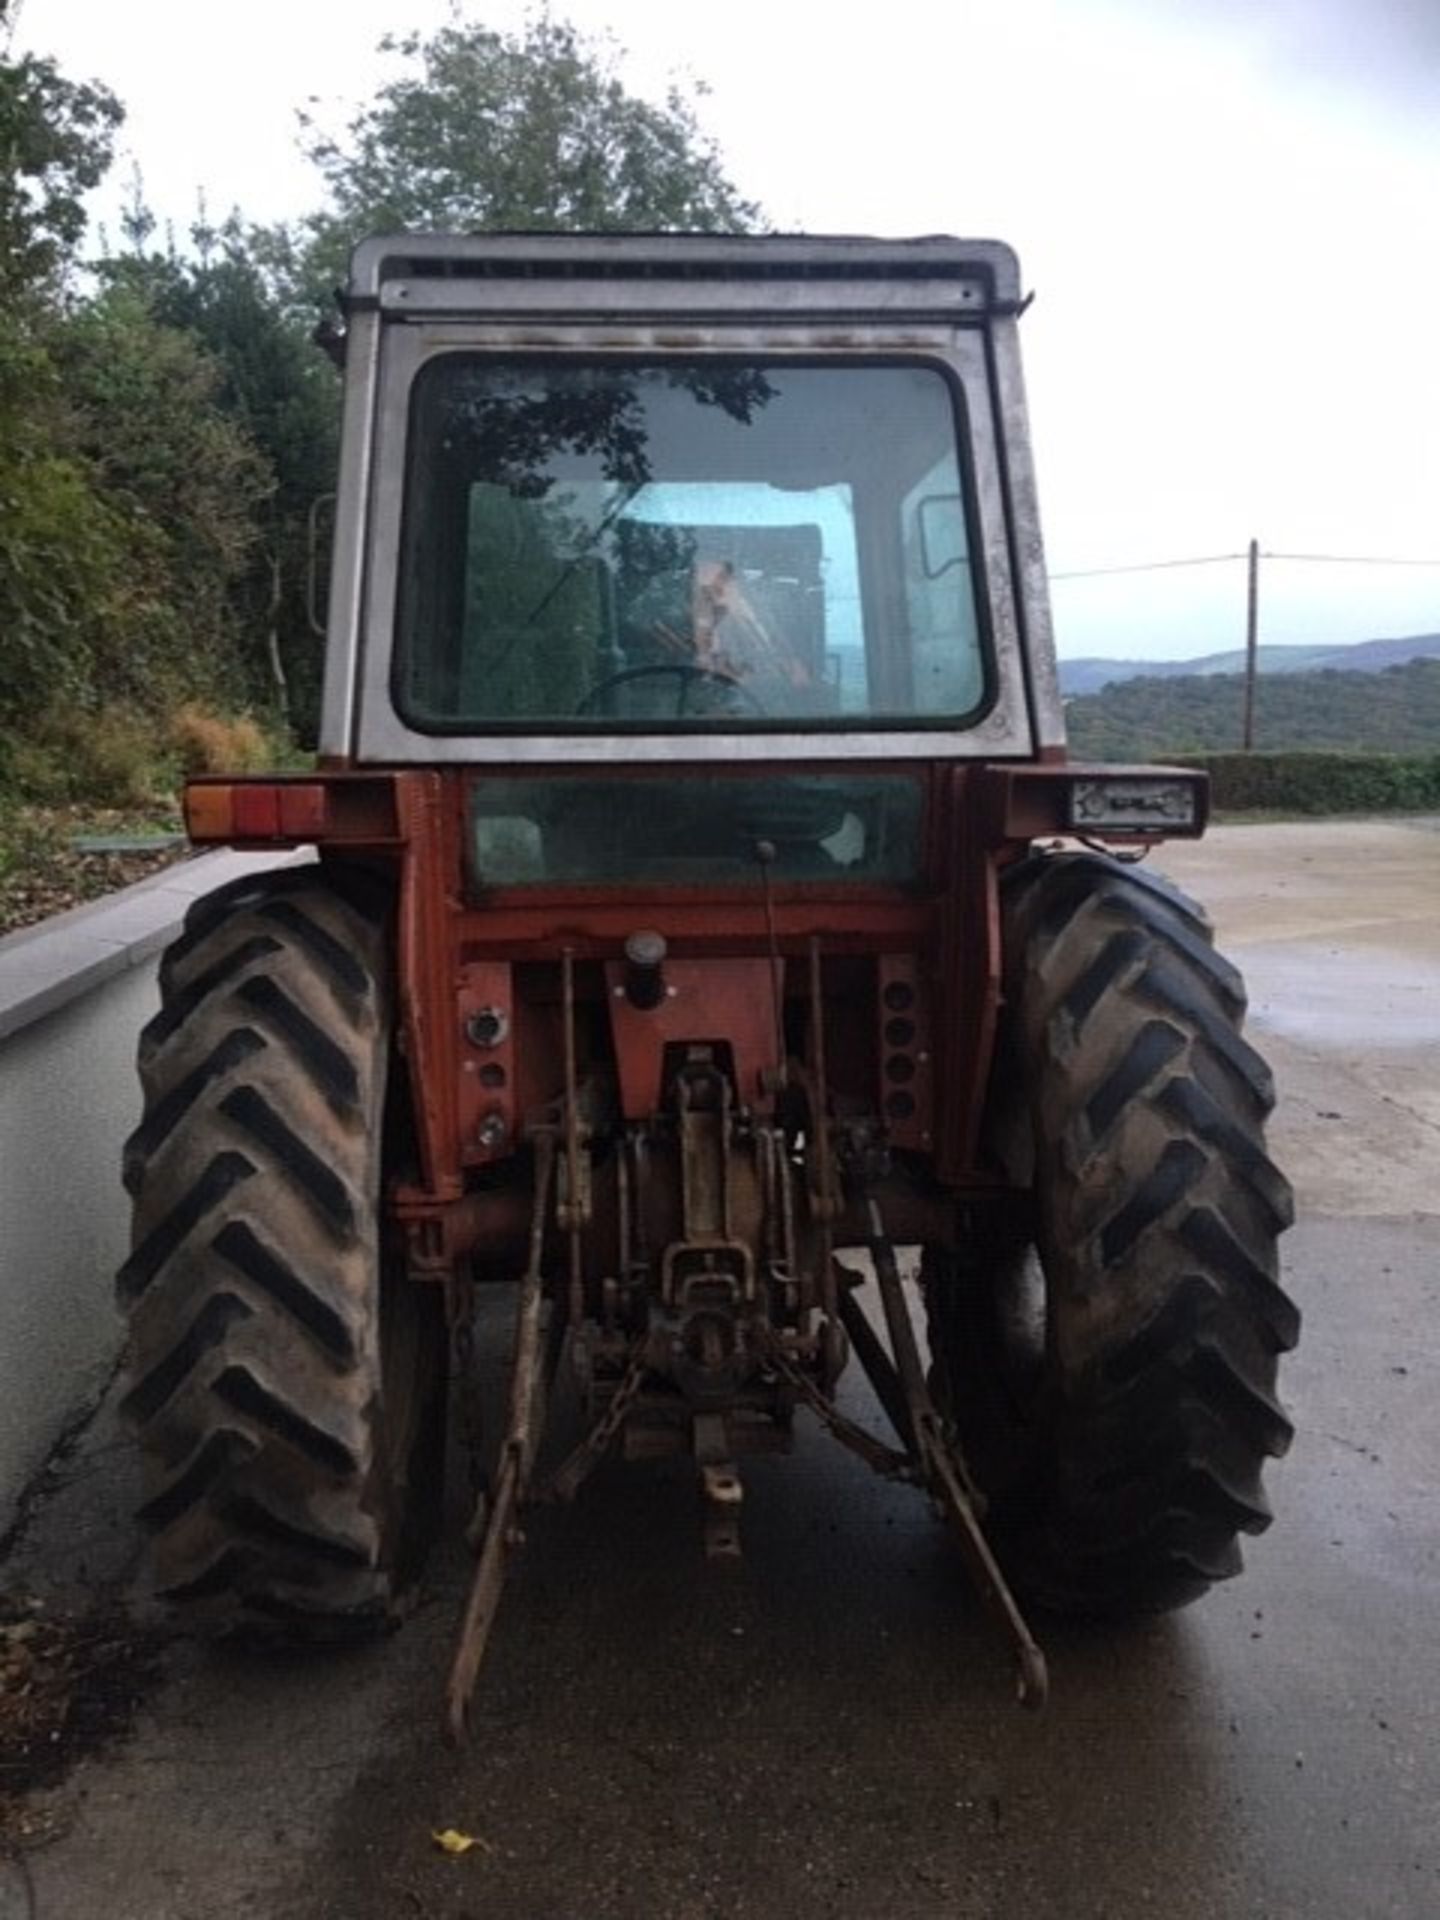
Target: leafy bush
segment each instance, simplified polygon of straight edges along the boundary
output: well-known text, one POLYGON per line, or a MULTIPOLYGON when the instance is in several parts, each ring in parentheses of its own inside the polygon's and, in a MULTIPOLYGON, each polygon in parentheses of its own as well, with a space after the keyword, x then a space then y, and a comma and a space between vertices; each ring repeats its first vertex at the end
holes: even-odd
POLYGON ((133 708, 119 704, 92 711, 80 705, 52 706, 41 711, 23 732, 9 738, 3 758, 4 784, 16 798, 35 804, 57 806, 84 804, 107 807, 140 808, 152 806, 173 791, 178 771, 155 720, 133 708))
POLYGON ((181 706, 171 717, 167 732, 179 759, 181 771, 186 775, 261 771, 274 765, 283 753, 251 715, 225 716, 195 701, 181 706))
POLYGON ((1279 752, 1184 754, 1169 756, 1174 764, 1202 768, 1210 772, 1212 804, 1219 811, 1272 811, 1318 815, 1440 809, 1440 753, 1404 755, 1378 753, 1293 751, 1279 752))
MULTIPOLYGON (((1256 694, 1256 740, 1265 751, 1349 751, 1419 755, 1440 751, 1440 659, 1422 657, 1377 673, 1328 670, 1261 675, 1256 694)), ((1152 759, 1179 752, 1224 753, 1240 744, 1243 724, 1243 678, 1237 674, 1138 677, 1106 686, 1100 693, 1072 698, 1066 704, 1067 732, 1074 757, 1119 761, 1152 759)))
POLYGON ((53 860, 63 832, 53 819, 24 809, 0 804, 0 888, 53 860))
POLYGON ((227 714, 194 701, 185 703, 168 716, 159 716, 119 703, 92 710, 78 704, 46 708, 21 732, 0 733, 0 796, 33 806, 147 809, 172 800, 183 778, 197 773, 244 773, 293 763, 293 743, 270 732, 248 713, 227 714))

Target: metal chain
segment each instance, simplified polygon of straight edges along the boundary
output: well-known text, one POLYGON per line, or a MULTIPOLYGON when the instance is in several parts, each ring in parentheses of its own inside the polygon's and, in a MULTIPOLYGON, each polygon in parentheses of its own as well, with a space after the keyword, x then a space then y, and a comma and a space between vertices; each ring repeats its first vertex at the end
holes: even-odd
MULTIPOLYGON (((773 1330, 752 1324, 765 1360, 796 1392, 835 1439, 865 1460, 874 1470, 887 1478, 915 1479, 917 1466, 908 1455, 890 1447, 845 1415, 793 1360, 773 1330)), ((537 1501, 568 1502, 609 1450, 620 1431, 647 1372, 645 1339, 636 1342, 629 1363, 606 1407, 584 1439, 533 1496, 537 1501)))
POLYGON ((793 1360, 773 1330, 757 1328, 767 1362, 789 1383, 835 1439, 857 1454, 883 1477, 914 1478, 914 1465, 909 1456, 889 1447, 845 1415, 793 1360))
POLYGON ((583 1440, 548 1479, 534 1497, 540 1501, 568 1502, 573 1498, 586 1477, 599 1465, 618 1435, 646 1374, 647 1341, 643 1337, 634 1344, 629 1362, 606 1407, 583 1440))
POLYGON ((486 1482, 484 1462, 485 1433, 475 1368, 475 1343, 472 1317, 474 1301, 473 1290, 467 1287, 462 1297, 458 1294, 451 1313, 451 1362, 454 1391, 458 1399, 459 1443, 472 1496, 477 1496, 484 1490, 486 1482))

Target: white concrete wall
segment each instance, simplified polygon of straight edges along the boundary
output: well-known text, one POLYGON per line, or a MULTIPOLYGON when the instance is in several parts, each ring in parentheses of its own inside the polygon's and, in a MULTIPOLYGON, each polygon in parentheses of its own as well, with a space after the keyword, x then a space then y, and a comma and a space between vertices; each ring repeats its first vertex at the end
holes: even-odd
POLYGON ((0 1528, 7 1526, 16 1496, 43 1463, 56 1437, 78 1408, 94 1401, 114 1365, 121 1330, 113 1298, 113 1278, 128 1238, 128 1203, 120 1182, 120 1146, 139 1115, 134 1042, 158 1002, 153 958, 100 984, 66 1006, 0 1042, 0 1528))
POLYGON ((129 1206, 120 1181, 120 1148, 139 1115, 135 1059, 138 1031, 157 1005, 156 964, 194 899, 246 871, 278 863, 274 856, 226 854, 187 861, 108 898, 0 940, 0 1533, 11 1524, 19 1498, 67 1425, 96 1399, 119 1354, 123 1329, 113 1300, 113 1277, 128 1248, 129 1206))

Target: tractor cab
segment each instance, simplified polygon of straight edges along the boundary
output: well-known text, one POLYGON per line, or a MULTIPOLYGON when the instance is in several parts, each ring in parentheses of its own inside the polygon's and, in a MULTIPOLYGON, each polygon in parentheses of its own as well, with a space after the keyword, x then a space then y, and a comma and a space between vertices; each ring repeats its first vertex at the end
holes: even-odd
POLYGON ((503 237, 369 241, 357 253, 347 300, 349 401, 325 711, 325 750, 361 762, 614 761, 622 739, 629 763, 1032 756, 1061 738, 1015 344, 1019 268, 1006 248, 988 243, 503 237))

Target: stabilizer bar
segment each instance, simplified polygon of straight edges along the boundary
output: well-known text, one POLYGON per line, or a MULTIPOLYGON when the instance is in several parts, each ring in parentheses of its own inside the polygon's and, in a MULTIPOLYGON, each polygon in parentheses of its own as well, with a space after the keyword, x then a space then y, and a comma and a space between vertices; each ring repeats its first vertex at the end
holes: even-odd
POLYGON ((446 1696, 446 1734, 453 1746, 465 1743, 468 1707, 500 1600, 511 1552, 524 1540, 518 1526, 543 1425, 548 1370, 541 1271, 547 1209, 554 1167, 555 1145, 553 1134, 541 1133, 536 1136, 534 1199, 528 1258, 517 1305, 506 1432, 494 1488, 479 1525, 480 1551, 454 1655, 446 1696))
MULTIPOLYGON (((988 1609, 1009 1638, 1016 1663, 1017 1695, 1022 1705, 1038 1711, 1048 1698, 1048 1673, 1044 1655, 1034 1639, 983 1532, 977 1512, 980 1496, 931 1398, 891 1240, 887 1235, 878 1204, 872 1198, 868 1203, 869 1247, 894 1358, 894 1371, 904 1398, 910 1432, 901 1437, 911 1440, 929 1490, 952 1522, 970 1574, 988 1609)), ((859 1346, 863 1365, 866 1352, 859 1346)))

